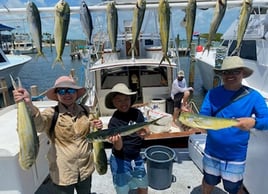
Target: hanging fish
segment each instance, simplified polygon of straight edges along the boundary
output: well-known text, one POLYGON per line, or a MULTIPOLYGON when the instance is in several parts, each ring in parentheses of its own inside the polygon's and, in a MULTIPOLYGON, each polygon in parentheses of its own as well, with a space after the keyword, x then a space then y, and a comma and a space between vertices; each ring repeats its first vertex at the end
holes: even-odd
MULTIPOLYGON (((35 125, 26 105, 24 101, 21 101, 17 103, 17 131, 19 139, 19 144, 20 148, 19 153, 19 161, 20 167, 24 170, 28 170, 35 162, 38 155, 39 149, 39 139, 37 135, 37 132, 35 128, 35 125)), ((22 86, 21 85, 20 79, 18 87, 12 76, 10 74, 11 81, 13 86, 15 90, 22 86)))
POLYGON ((130 49, 128 54, 132 54, 130 53, 134 50, 137 55, 137 50, 135 46, 137 41, 140 34, 140 32, 142 25, 145 13, 146 7, 146 0, 137 0, 137 2, 133 12, 132 29, 132 44, 131 49, 130 49))
POLYGON ((43 52, 42 49, 42 31, 40 15, 39 11, 37 7, 34 2, 28 2, 27 5, 26 10, 27 20, 30 30, 31 36, 33 40, 34 46, 36 47, 37 51, 37 58, 41 56, 45 57, 43 52))
POLYGON ((246 31, 250 16, 250 15, 252 11, 252 4, 253 0, 244 0, 240 12, 238 27, 237 34, 237 43, 235 48, 231 55, 232 56, 238 56, 240 55, 240 51, 242 44, 243 38, 246 31))
POLYGON ((89 10, 87 5, 85 1, 82 1, 80 8, 80 20, 83 31, 86 36, 87 40, 87 42, 90 46, 91 43, 91 40, 93 28, 92 16, 91 15, 90 10, 89 10))
POLYGON ((160 37, 162 48, 163 57, 162 58, 160 62, 160 66, 161 65, 163 61, 167 60, 170 65, 171 63, 167 54, 168 50, 169 35, 170 27, 170 17, 171 13, 169 4, 167 0, 161 0, 159 1, 158 12, 158 16, 160 31, 160 37))
POLYGON ((107 28, 112 49, 112 52, 116 52, 117 35, 118 31, 118 16, 117 9, 114 2, 109 2, 107 5, 106 14, 107 12, 107 28))
POLYGON ((238 120, 233 119, 221 118, 214 117, 201 115, 188 112, 182 112, 179 117, 179 121, 183 124, 189 127, 204 129, 215 130, 221 129, 229 127, 234 126, 238 123, 238 120))
POLYGON ((187 48, 186 52, 190 51, 191 49, 192 38, 194 29, 196 14, 196 9, 197 5, 196 4, 196 0, 188 0, 188 3, 186 8, 186 12, 185 23, 187 42, 187 48))
POLYGON ((208 39, 204 49, 203 52, 203 54, 205 50, 208 50, 208 54, 209 53, 212 41, 213 40, 218 29, 225 14, 225 13, 227 6, 227 0, 217 0, 215 9, 214 10, 214 14, 210 27, 208 39))
POLYGON ((55 6, 55 18, 54 35, 56 51, 57 55, 55 60, 52 66, 53 69, 55 65, 55 64, 60 63, 65 70, 64 65, 62 58, 62 56, 64 49, 66 41, 68 30, 70 18, 70 8, 68 3, 63 0, 60 0, 55 6))

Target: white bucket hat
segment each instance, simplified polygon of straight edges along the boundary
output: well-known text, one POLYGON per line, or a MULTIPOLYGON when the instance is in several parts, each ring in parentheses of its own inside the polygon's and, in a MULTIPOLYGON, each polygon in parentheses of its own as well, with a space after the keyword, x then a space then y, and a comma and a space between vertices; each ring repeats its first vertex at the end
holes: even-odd
POLYGON ((105 106, 110 109, 115 109, 115 108, 112 101, 115 95, 118 94, 123 94, 129 96, 131 96, 131 105, 133 105, 136 100, 137 94, 137 92, 132 92, 126 85, 122 83, 119 83, 115 85, 111 90, 112 91, 108 93, 105 98, 105 106))
POLYGON ((240 57, 236 56, 229 56, 231 57, 226 57, 223 61, 223 62, 220 68, 214 68, 214 72, 217 74, 220 74, 221 72, 222 71, 234 69, 238 69, 239 68, 243 69, 243 78, 249 77, 253 72, 253 70, 245 66, 243 61, 240 57))
POLYGON ((185 75, 183 70, 179 70, 181 71, 178 71, 177 76, 180 77, 184 77, 185 75))
POLYGON ((77 91, 77 99, 84 95, 86 91, 87 90, 83 87, 76 85, 76 84, 73 78, 68 76, 60 76, 55 82, 54 86, 51 88, 47 90, 46 95, 48 99, 58 101, 58 97, 56 93, 56 89, 59 88, 69 88, 76 89, 77 91))

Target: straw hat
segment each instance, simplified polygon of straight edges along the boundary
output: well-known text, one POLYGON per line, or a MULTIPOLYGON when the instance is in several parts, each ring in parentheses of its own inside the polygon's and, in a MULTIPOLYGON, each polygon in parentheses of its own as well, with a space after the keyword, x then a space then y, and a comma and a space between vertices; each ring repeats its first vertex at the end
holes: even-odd
POLYGON ((76 84, 73 78, 68 76, 60 76, 55 82, 54 86, 51 88, 47 90, 46 95, 48 99, 58 101, 58 98, 56 93, 56 89, 59 88, 69 88, 76 89, 77 91, 77 99, 84 95, 86 91, 87 90, 83 87, 76 85, 76 84))
POLYGON ((105 98, 105 106, 110 109, 115 109, 115 108, 112 101, 116 94, 123 94, 129 96, 131 96, 131 105, 133 105, 136 100, 137 94, 136 90, 135 92, 131 92, 131 91, 126 85, 122 83, 120 83, 116 84, 112 89, 111 92, 108 93, 105 98))
POLYGON ((178 70, 177 76, 180 77, 184 77, 184 72, 185 71, 181 70, 179 72, 178 70))
POLYGON ((243 78, 249 77, 253 72, 253 70, 245 66, 243 61, 240 57, 236 56, 229 56, 231 57, 226 57, 223 61, 223 62, 220 68, 214 68, 214 72, 220 75, 221 71, 227 70, 236 69, 240 68, 243 69, 243 78))

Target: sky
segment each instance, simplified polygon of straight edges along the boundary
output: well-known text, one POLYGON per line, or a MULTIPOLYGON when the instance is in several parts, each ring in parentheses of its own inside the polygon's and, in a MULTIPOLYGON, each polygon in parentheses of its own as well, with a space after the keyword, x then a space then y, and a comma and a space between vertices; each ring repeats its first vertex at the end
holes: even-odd
MULTIPOLYGON (((6 14, 0 13, 0 23, 16 28, 13 32, 24 33, 28 33, 29 29, 26 18, 26 14, 6 14)), ((195 27, 194 31, 201 33, 208 33, 210 25, 213 15, 213 8, 206 10, 197 10, 195 27)), ((171 23, 171 29, 170 27, 171 36, 175 36, 179 35, 181 39, 185 39, 185 28, 180 24, 184 17, 185 12, 177 8, 174 8, 170 11, 172 12, 171 23)), ((80 22, 79 13, 75 13, 71 15, 67 39, 85 39, 85 36, 82 30, 80 22)), ((231 24, 239 15, 239 8, 229 8, 226 12, 222 22, 218 30, 219 33, 224 33, 231 24)), ((106 16, 105 11, 101 12, 96 12, 92 13, 94 29, 93 34, 99 31, 106 31, 106 16)), ((53 34, 54 28, 54 16, 52 12, 50 13, 41 13, 42 31, 44 33, 48 33, 53 34)), ((25 8, 28 0, 0 0, 0 9, 9 8, 25 8)), ((146 12, 150 19, 144 21, 142 29, 145 32, 153 29, 157 31, 158 29, 156 16, 151 12, 146 12)), ((32 0, 37 6, 38 8, 43 7, 54 7, 58 0, 32 0)), ((123 13, 119 13, 119 33, 124 31, 120 25, 122 26, 124 20, 132 20, 132 12, 128 12, 124 11, 123 13)), ((80 6, 81 0, 66 0, 70 6, 80 6)), ((101 0, 85 0, 88 6, 96 4, 102 2, 101 0)))

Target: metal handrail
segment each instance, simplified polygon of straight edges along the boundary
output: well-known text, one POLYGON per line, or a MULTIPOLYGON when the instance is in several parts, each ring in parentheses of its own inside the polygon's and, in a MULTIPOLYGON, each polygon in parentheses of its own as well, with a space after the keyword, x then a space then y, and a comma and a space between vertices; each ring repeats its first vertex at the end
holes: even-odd
POLYGON ((195 113, 199 113, 199 110, 196 104, 193 100, 190 100, 189 102, 189 106, 191 110, 195 113))

